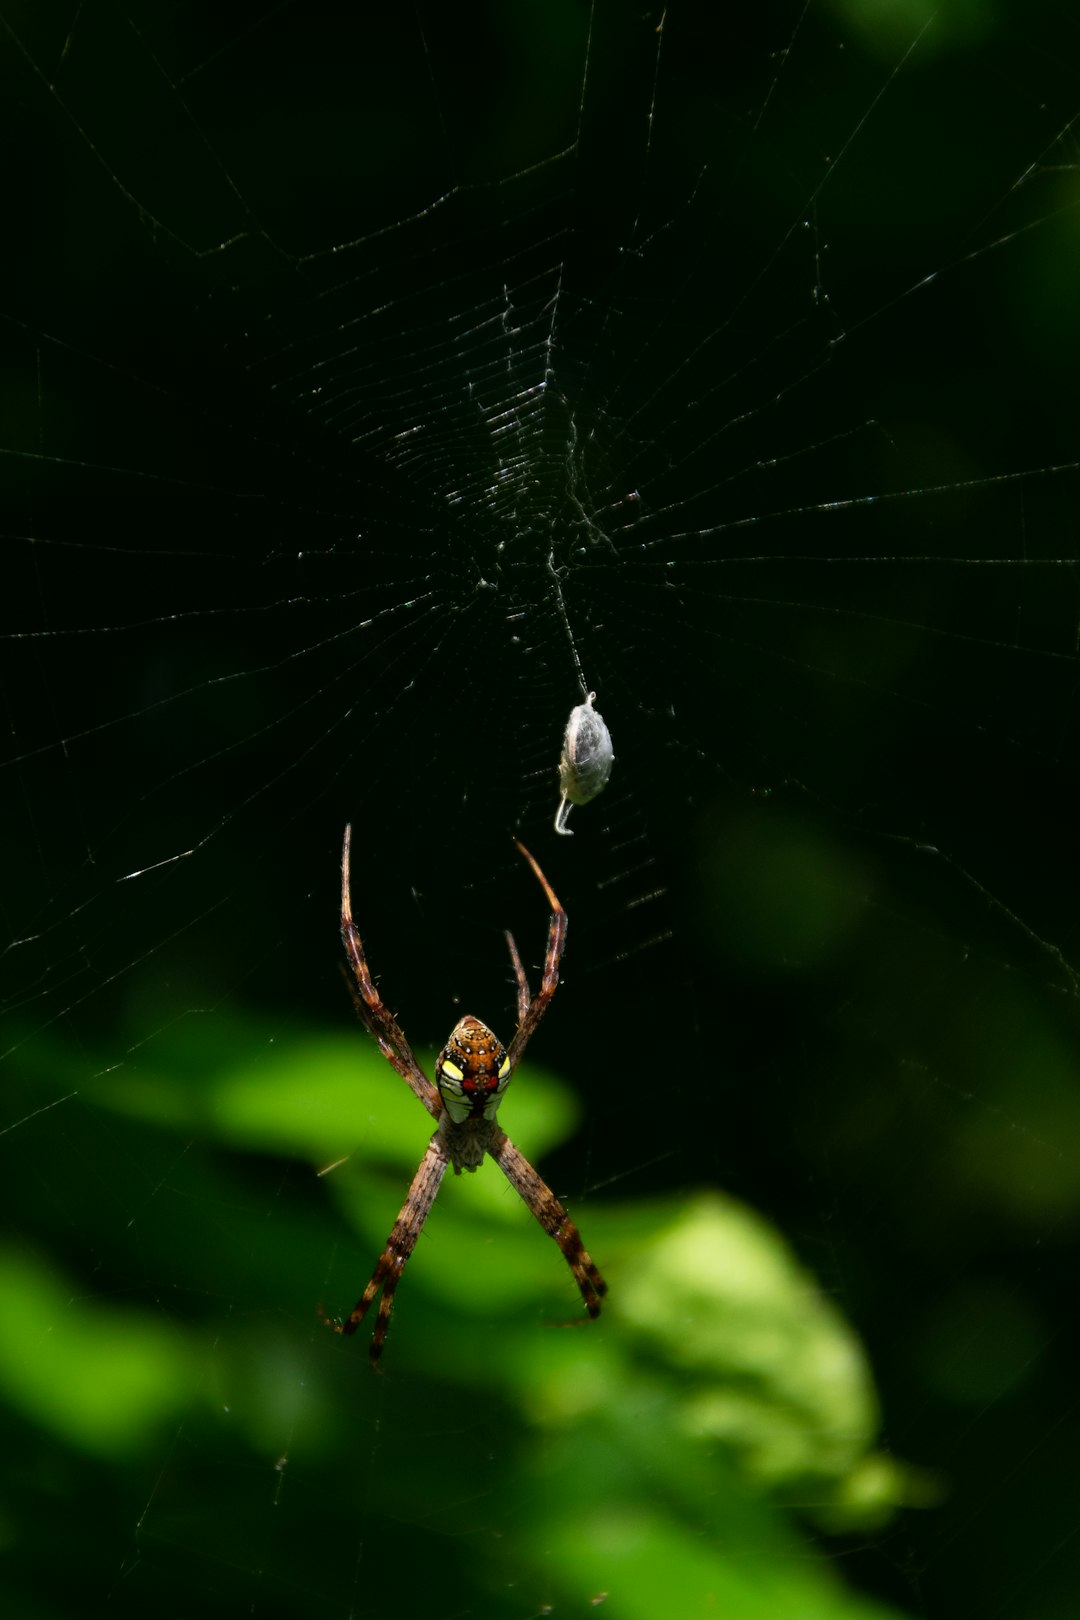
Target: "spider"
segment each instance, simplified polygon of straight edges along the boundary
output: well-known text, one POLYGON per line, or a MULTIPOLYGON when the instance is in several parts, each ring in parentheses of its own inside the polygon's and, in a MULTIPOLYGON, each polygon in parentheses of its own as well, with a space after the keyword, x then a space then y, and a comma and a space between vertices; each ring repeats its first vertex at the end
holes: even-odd
POLYGON ((345 1321, 333 1321, 319 1308, 321 1319, 338 1334, 353 1335, 381 1290, 382 1294, 370 1348, 371 1365, 377 1368, 390 1322, 395 1290, 430 1212, 446 1170, 475 1172, 487 1154, 495 1161, 543 1228, 558 1244, 574 1276, 590 1318, 598 1317, 607 1287, 563 1205, 496 1122, 496 1113, 514 1072, 555 991, 567 932, 567 915, 533 856, 520 842, 516 846, 541 884, 551 909, 543 978, 539 992, 532 998, 516 944, 508 930, 505 935, 517 983, 518 1027, 507 1049, 480 1020, 470 1015, 458 1021, 436 1063, 434 1085, 420 1069, 404 1033, 375 988, 352 916, 350 890, 350 826, 346 826, 342 854, 341 936, 356 983, 342 970, 360 1018, 386 1058, 438 1123, 383 1251, 362 1294, 345 1321))

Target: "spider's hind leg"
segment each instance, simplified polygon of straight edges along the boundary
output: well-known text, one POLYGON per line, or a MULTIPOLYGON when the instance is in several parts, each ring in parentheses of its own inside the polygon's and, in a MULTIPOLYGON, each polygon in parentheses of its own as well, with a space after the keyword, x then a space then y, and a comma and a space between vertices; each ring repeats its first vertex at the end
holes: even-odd
POLYGON ((409 1192, 365 1290, 344 1322, 334 1322, 320 1309, 322 1320, 336 1332, 348 1336, 356 1332, 381 1288, 382 1293, 369 1353, 372 1366, 377 1367, 389 1326, 395 1290, 433 1204, 449 1162, 441 1134, 437 1132, 431 1139, 412 1182, 409 1192))
POLYGON ((585 1246, 578 1229, 559 1200, 525 1157, 502 1131, 497 1131, 488 1151, 544 1230, 557 1242, 575 1279, 589 1316, 595 1319, 601 1312, 601 1301, 607 1290, 607 1285, 585 1246))

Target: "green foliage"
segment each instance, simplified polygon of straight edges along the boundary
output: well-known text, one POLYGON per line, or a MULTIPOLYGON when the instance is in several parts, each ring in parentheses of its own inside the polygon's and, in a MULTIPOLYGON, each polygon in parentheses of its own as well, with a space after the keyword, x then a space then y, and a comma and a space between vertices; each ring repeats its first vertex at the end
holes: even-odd
MULTIPOLYGON (((117 1211, 88 1211, 87 1237, 100 1255, 100 1274, 66 1278, 44 1253, 0 1262, 0 1387, 25 1426, 124 1475, 163 1466, 169 1488, 149 1515, 156 1538, 180 1535, 177 1505, 208 1455, 234 1457, 230 1522, 250 1516, 259 1536, 276 1502, 282 1579, 294 1581, 289 1538, 305 1534, 304 1494, 315 1488, 324 1506, 319 1532, 353 1547, 359 1514, 362 1539, 407 1556, 410 1535, 440 1527, 463 1556, 443 1573, 462 1605, 497 1613, 515 1590, 534 1613, 545 1602, 580 1606, 607 1593, 605 1613, 647 1618, 713 1614, 818 1620, 886 1612, 854 1599, 798 1526, 799 1519, 846 1532, 877 1526, 919 1487, 903 1468, 874 1449, 878 1415, 869 1371, 854 1334, 766 1221, 715 1191, 645 1203, 574 1205, 612 1289, 599 1323, 569 1326, 577 1301, 562 1259, 491 1164, 476 1175, 448 1178, 399 1294, 382 1377, 370 1374, 364 1339, 336 1340, 315 1320, 315 1300, 347 1309, 367 1277, 429 1134, 429 1120, 359 1031, 339 1037, 284 1036, 258 1051, 258 1031, 215 1018, 187 1020, 136 1070, 101 1075, 83 1088, 79 1105, 111 1134, 116 1176, 130 1187, 133 1162, 170 1164, 137 1213, 141 1278, 118 1287, 117 1211), (458 1454, 454 1411, 488 1413, 489 1455, 458 1454), (499 1531, 475 1541, 477 1523, 499 1531)), ((575 1112, 565 1088, 530 1064, 508 1093, 504 1123, 532 1158, 568 1134, 575 1112)), ((243 1564, 260 1556, 240 1530, 231 1554, 243 1564)), ((36 1051, 52 1076, 68 1059, 53 1046, 36 1051)))
POLYGON ((0 1252, 0 1387, 9 1405, 61 1443, 115 1463, 142 1454, 161 1437, 164 1422, 175 1420, 190 1398, 195 1362, 190 1346, 147 1312, 82 1300, 78 1313, 77 1347, 62 1328, 71 1318, 71 1297, 83 1293, 38 1256, 0 1252))

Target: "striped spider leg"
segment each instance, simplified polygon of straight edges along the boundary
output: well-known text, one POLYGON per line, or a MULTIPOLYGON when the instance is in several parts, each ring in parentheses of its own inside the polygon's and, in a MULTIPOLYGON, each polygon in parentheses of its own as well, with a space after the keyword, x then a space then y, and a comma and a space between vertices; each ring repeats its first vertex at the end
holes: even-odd
POLYGON ((551 911, 542 982, 534 998, 512 935, 505 934, 516 978, 518 1027, 507 1049, 480 1020, 470 1015, 459 1020, 436 1063, 434 1084, 422 1073, 405 1035, 375 987, 352 916, 350 886, 351 826, 346 826, 342 856, 341 935, 356 985, 345 975, 359 1015, 383 1054, 437 1122, 405 1201, 363 1294, 343 1323, 333 1321, 319 1308, 321 1319, 337 1333, 353 1335, 382 1291, 369 1356, 377 1368, 389 1326, 395 1290, 434 1202, 447 1168, 474 1173, 487 1154, 494 1160, 545 1231, 557 1242, 570 1268, 590 1318, 598 1317, 607 1287, 564 1206, 496 1122, 496 1113, 514 1072, 555 991, 567 932, 567 916, 535 859, 521 843, 516 844, 545 893, 551 911))

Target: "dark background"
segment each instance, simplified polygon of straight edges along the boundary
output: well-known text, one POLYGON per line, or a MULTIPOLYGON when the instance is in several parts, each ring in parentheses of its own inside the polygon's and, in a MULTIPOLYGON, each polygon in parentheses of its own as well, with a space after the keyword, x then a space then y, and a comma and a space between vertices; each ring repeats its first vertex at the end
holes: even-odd
MULTIPOLYGON (((336 972, 337 865, 344 822, 354 822, 354 905, 386 994, 425 1054, 464 1009, 510 1031, 504 926, 536 964, 545 920, 512 838, 529 842, 571 913, 565 981, 535 1051, 577 1094, 582 1126, 543 1160, 617 1289, 654 1228, 718 1186, 772 1222, 861 1339, 880 1392, 883 1449, 919 1471, 907 1507, 818 1544, 830 1576, 911 1614, 1065 1616, 1074 1603, 1077 1161, 1076 967, 1077 21, 1065 6, 944 7, 888 26, 841 6, 641 7, 584 7, 2 6, 4 634, 4 1166, 12 1242, 5 1315, 48 1336, 8 1345, 7 1526, 20 1613, 132 1601, 168 1612, 538 1613, 542 1601, 588 1604, 555 1554, 542 1582, 520 1549, 557 1488, 603 1500, 617 1469, 585 1419, 553 1462, 523 1353, 512 1395, 478 1369, 518 1358, 475 1300, 440 1340, 454 1288, 394 1323, 383 1384, 370 1387, 363 1346, 321 1335, 314 1300, 347 1308, 377 1251, 359 1214, 359 1239, 311 1169, 356 1147, 373 1114, 304 1139, 227 1110, 226 1067, 258 1073, 320 1034, 362 1043, 336 972), (560 732, 580 690, 567 630, 616 741, 612 786, 552 836, 560 732), (101 1388, 131 1378, 130 1433, 101 1388)), ((823 1532, 806 1489, 773 1490, 717 1441, 696 1537, 712 1554, 734 1536, 739 1492, 807 1540, 823 1532)), ((422 1149, 425 1122, 405 1111, 407 1141, 369 1217, 377 1246, 422 1149)), ((783 1614, 761 1521, 742 1613, 783 1614)), ((652 1346, 656 1412, 686 1378, 652 1346)), ((682 1332, 676 1282, 656 1287, 655 1323, 682 1332)), ((574 1334, 575 1380, 590 1377, 590 1339, 574 1334)), ((398 1082, 373 1070, 373 1111, 398 1082)), ((284 1088, 304 1108, 304 1064, 284 1088)))

